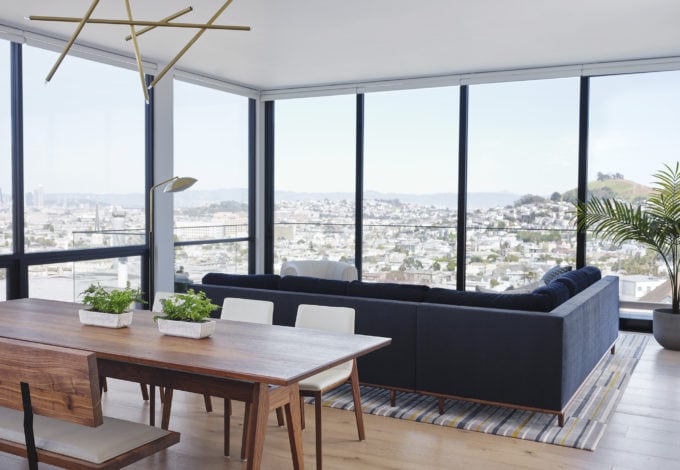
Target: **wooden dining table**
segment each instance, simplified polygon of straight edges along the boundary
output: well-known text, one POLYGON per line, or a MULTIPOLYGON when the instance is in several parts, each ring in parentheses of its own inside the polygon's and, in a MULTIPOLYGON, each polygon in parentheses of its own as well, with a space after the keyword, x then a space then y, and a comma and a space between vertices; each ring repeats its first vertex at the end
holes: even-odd
POLYGON ((303 468, 299 382, 310 376, 388 345, 390 338, 346 334, 280 326, 218 320, 215 333, 208 338, 194 339, 163 335, 158 331, 150 311, 136 309, 131 327, 116 329, 82 325, 77 316, 81 304, 39 299, 18 299, 0 302, 0 337, 91 351, 96 354, 100 375, 251 403, 248 431, 247 469, 258 469, 261 463, 266 425, 270 409, 283 405, 286 413, 293 465, 297 469, 303 468))

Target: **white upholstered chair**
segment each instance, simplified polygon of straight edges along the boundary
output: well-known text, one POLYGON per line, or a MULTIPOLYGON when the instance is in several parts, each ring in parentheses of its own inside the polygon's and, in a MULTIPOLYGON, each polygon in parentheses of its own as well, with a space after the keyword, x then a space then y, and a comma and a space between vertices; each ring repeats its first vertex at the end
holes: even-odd
POLYGON ((338 261, 320 260, 299 260, 295 261, 287 261, 282 264, 280 272, 280 276, 292 275, 314 277, 325 279, 352 281, 358 279, 357 269, 354 265, 338 261))
MULTIPOLYGON (((171 404, 173 391, 172 389, 160 387, 161 402, 163 403, 163 417, 161 425, 162 428, 168 430, 169 411, 171 404)), ((168 292, 160 291, 155 293, 151 311, 155 313, 162 313, 162 300, 164 300, 175 296, 175 292, 168 292)), ((151 385, 150 390, 151 417, 150 419, 152 426, 154 423, 155 399, 155 386, 151 385)), ((212 412, 212 405, 210 396, 206 395, 204 397, 206 412, 212 412)))
POLYGON ((162 312, 162 300, 164 300, 172 297, 176 294, 173 292, 156 292, 151 310, 153 312, 162 312))
MULTIPOLYGON (((315 399, 316 456, 317 470, 322 469, 322 441, 321 422, 322 394, 339 386, 349 380, 352 388, 354 404, 359 440, 364 440, 365 436, 359 388, 358 375, 356 360, 352 360, 303 380, 299 383, 301 398, 308 395, 315 399)), ((301 304, 298 308, 295 327, 350 333, 354 334, 354 322, 355 314, 354 309, 345 307, 333 307, 301 304)), ((304 427, 304 413, 302 426, 304 427)))
MULTIPOLYGON (((270 301, 238 298, 225 298, 223 304, 221 315, 221 319, 262 324, 272 324, 274 304, 270 301)), ((231 399, 224 399, 224 455, 229 456, 229 438, 231 407, 231 399)), ((244 423, 242 438, 241 459, 246 459, 247 439, 247 418, 250 412, 250 403, 246 402, 245 406, 244 423)), ((282 413, 277 409, 277 417, 279 420, 279 425, 283 425, 282 418, 282 413)))

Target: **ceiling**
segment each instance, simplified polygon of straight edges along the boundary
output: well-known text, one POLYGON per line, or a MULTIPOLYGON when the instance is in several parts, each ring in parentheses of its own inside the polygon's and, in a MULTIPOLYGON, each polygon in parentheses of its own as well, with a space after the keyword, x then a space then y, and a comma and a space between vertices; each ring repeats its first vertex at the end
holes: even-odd
MULTIPOLYGON (((680 56, 680 2, 673 0, 361 0, 330 1, 318 0, 235 0, 215 24, 250 25, 253 31, 207 31, 178 63, 176 67, 262 90, 423 77, 502 70, 680 56)), ((29 15, 83 16, 91 0, 4 0, 0 15, 0 24, 68 40, 76 24, 35 22, 24 19, 29 15)), ((222 4, 224 0, 130 0, 135 19, 158 20, 191 5, 195 10, 177 21, 206 22, 222 4)), ((194 34, 194 30, 160 28, 138 38, 144 61, 162 63, 170 60, 194 34)), ((122 40, 129 32, 128 26, 86 25, 79 37, 78 43, 132 56, 132 43, 122 40)), ((92 17, 126 19, 124 0, 101 0, 92 17)))

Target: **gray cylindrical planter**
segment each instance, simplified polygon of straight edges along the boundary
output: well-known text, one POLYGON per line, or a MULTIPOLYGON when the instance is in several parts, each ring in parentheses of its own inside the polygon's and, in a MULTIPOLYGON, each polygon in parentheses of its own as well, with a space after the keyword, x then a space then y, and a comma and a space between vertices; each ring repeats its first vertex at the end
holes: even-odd
POLYGON ((666 349, 675 350, 680 350, 680 314, 673 314, 670 308, 653 309, 653 334, 657 342, 666 349))

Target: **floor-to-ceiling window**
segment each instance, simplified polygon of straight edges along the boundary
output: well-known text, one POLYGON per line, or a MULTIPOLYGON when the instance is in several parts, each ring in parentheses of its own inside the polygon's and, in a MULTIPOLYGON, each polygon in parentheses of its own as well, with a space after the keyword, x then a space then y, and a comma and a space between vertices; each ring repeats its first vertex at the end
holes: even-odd
MULTIPOLYGON (((603 197, 612 197, 629 202, 638 203, 645 201, 650 188, 653 174, 662 169, 664 164, 675 165, 680 159, 680 71, 597 77, 590 78, 590 120, 588 193, 603 197)), ((620 299, 625 301, 670 302, 670 289, 660 260, 643 246, 631 242, 618 246, 589 236, 587 244, 587 258, 589 263, 597 265, 606 273, 620 276, 620 299)))
MULTIPOLYGON (((23 46, 24 204, 25 252, 32 253, 141 245, 145 244, 145 145, 144 100, 140 91, 137 72, 68 56, 50 82, 45 85, 45 76, 57 57, 56 53, 29 46, 23 46)), ((102 266, 89 263, 72 263, 70 271, 65 264, 32 266, 29 271, 30 284, 41 297, 64 298, 63 279, 67 276, 71 287, 102 280, 102 266)), ((116 273, 116 285, 123 286, 129 282, 134 286, 140 283, 139 259, 116 258, 100 262, 110 264, 103 270, 116 273)), ((68 289, 77 296, 76 289, 68 289)))
POLYGON ((575 265, 576 235, 571 219, 572 203, 576 195, 578 163, 579 79, 574 78, 474 85, 469 88, 469 132, 466 289, 489 288, 501 290, 529 285, 538 281, 544 272, 557 263, 575 265))
POLYGON ((456 282, 456 240, 458 165, 458 129, 459 87, 443 87, 438 88, 370 93, 365 95, 365 132, 362 279, 369 280, 407 282, 454 287, 456 282))
MULTIPOLYGON (((11 252, 13 240, 12 235, 13 224, 12 215, 12 183, 11 148, 10 91, 10 53, 9 43, 5 41, 0 41, 0 254, 11 252)), ((4 296, 4 288, 1 292, 4 296)))
POLYGON ((174 195, 175 268, 197 283, 206 272, 248 273, 248 259, 248 201, 249 144, 248 139, 249 107, 247 98, 215 89, 175 80, 174 88, 174 166, 176 175, 195 177, 198 182, 188 190, 174 195))
POLYGON ((278 272, 283 261, 296 259, 324 259, 354 263, 355 247, 355 165, 356 141, 355 137, 356 99, 354 95, 283 100, 276 103, 275 142, 275 193, 274 272, 278 272))

